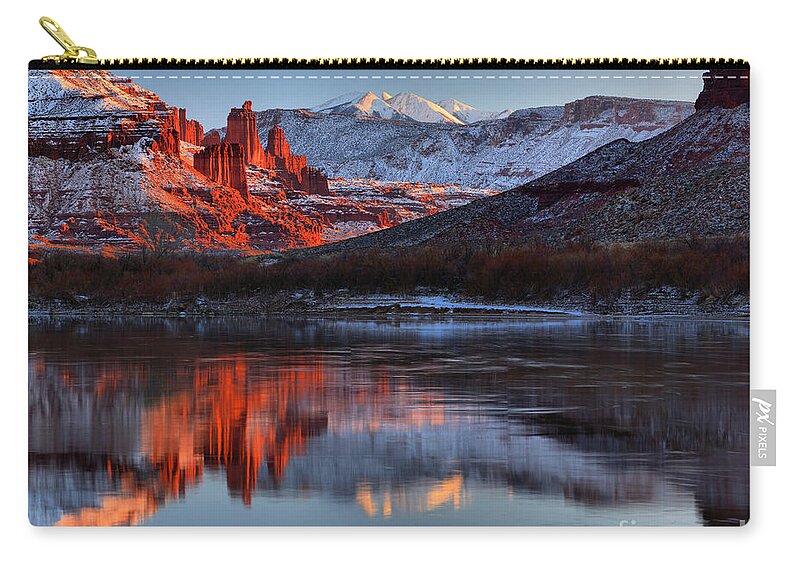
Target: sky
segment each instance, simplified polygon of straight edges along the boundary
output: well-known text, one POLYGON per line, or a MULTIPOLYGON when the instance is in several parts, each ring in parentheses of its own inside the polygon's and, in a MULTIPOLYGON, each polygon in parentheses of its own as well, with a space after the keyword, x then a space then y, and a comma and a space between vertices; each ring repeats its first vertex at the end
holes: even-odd
POLYGON ((524 70, 400 70, 394 69, 372 70, 241 70, 120 70, 113 73, 132 78, 136 83, 154 92, 169 105, 187 108, 187 117, 199 120, 206 130, 225 125, 229 109, 240 106, 246 100, 253 100, 253 110, 276 108, 293 109, 312 107, 345 93, 371 91, 379 95, 384 91, 393 94, 409 91, 435 102, 451 97, 486 111, 496 111, 553 105, 559 105, 592 95, 607 95, 693 102, 702 89, 702 70, 524 70))

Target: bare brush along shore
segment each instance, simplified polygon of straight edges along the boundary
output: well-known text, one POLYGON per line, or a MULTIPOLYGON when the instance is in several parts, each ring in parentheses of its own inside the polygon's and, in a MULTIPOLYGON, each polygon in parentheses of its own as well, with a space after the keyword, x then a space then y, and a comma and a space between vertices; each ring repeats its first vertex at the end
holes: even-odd
POLYGON ((621 296, 644 296, 666 288, 682 298, 694 298, 701 305, 712 301, 717 310, 725 311, 726 300, 736 299, 738 304, 749 295, 749 245, 746 237, 706 238, 627 244, 572 244, 560 247, 537 244, 514 246, 495 244, 473 248, 424 246, 393 250, 373 249, 328 256, 267 258, 245 258, 224 254, 171 253, 164 256, 134 254, 115 257, 70 253, 47 253, 29 267, 29 295, 32 308, 60 308, 115 307, 111 312, 137 312, 142 307, 185 307, 188 312, 211 312, 254 313, 286 310, 285 299, 312 299, 299 304, 301 310, 320 310, 318 299, 331 294, 386 294, 409 295, 422 289, 475 299, 556 306, 581 297, 595 312, 604 313, 621 296))

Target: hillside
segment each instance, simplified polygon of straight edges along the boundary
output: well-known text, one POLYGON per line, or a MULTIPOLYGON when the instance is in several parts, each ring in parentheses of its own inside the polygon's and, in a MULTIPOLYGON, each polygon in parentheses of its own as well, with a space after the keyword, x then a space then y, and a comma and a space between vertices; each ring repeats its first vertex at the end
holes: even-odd
POLYGON ((275 109, 258 112, 258 129, 262 139, 274 124, 278 124, 286 133, 295 148, 331 177, 453 184, 498 190, 506 190, 528 182, 567 164, 614 140, 642 141, 659 134, 689 117, 693 111, 693 103, 595 96, 563 105, 519 110, 504 118, 467 125, 448 123, 429 123, 383 119, 359 114, 317 113, 305 110, 287 110, 275 109))
MULTIPOLYGON (((559 169, 500 195, 479 200, 458 208, 387 230, 309 251, 325 253, 375 247, 388 248, 440 243, 471 243, 497 241, 516 243, 534 240, 555 244, 572 241, 609 242, 677 239, 689 236, 733 236, 749 234, 749 101, 743 98, 726 105, 711 103, 700 107, 694 115, 667 131, 642 142, 614 141, 559 169)), ((724 88, 707 81, 706 91, 724 88)))

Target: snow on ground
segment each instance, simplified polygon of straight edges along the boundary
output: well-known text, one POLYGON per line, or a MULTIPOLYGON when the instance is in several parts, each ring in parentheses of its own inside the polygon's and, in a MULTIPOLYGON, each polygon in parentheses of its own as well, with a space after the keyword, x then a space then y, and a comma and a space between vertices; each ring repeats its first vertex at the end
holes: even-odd
MULTIPOLYGON (((651 102, 652 114, 639 121, 627 120, 626 108, 634 106, 635 100, 610 100, 619 112, 602 111, 588 124, 564 115, 564 107, 544 107, 516 111, 504 119, 484 121, 466 125, 450 122, 426 122, 399 120, 382 120, 359 113, 315 113, 306 111, 267 110, 257 113, 259 133, 263 140, 274 124, 278 123, 284 130, 294 152, 307 156, 309 163, 321 169, 331 178, 398 180, 469 186, 506 190, 528 182, 569 163, 614 140, 625 139, 633 142, 647 139, 673 126, 692 113, 692 105, 669 102, 651 102)), ((411 97, 398 95, 389 100, 393 108, 411 112, 411 97)), ((435 119, 432 107, 420 105, 419 110, 431 112, 430 118, 435 119)), ((436 104, 443 113, 453 116, 436 104)))
POLYGON ((436 103, 441 107, 454 116, 466 124, 470 124, 482 121, 502 119, 510 115, 514 111, 507 109, 499 112, 485 111, 481 110, 453 98, 449 98, 436 103))
POLYGON ((261 170, 251 167, 247 171, 250 192, 286 206, 321 223, 324 242, 332 242, 358 236, 465 204, 476 199, 497 194, 497 190, 461 186, 457 184, 441 184, 383 181, 364 179, 329 179, 330 195, 320 195, 286 191, 278 184, 270 179, 261 170))
POLYGON ((444 295, 422 295, 404 296, 382 295, 371 295, 367 296, 353 296, 341 301, 334 301, 329 308, 344 309, 369 309, 387 306, 396 306, 400 308, 420 309, 451 310, 501 311, 523 313, 536 313, 561 314, 575 316, 585 316, 584 312, 520 304, 488 303, 475 302, 444 295))

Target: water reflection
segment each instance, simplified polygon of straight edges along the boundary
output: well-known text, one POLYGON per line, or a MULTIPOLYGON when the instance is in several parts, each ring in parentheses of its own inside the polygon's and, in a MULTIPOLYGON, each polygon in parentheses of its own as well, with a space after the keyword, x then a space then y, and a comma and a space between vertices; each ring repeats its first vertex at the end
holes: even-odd
POLYGON ((82 525, 155 524, 614 524, 633 519, 640 524, 737 524, 748 517, 747 399, 749 326, 741 322, 578 320, 479 321, 461 320, 410 321, 222 319, 33 319, 29 329, 29 511, 33 524, 82 525))

